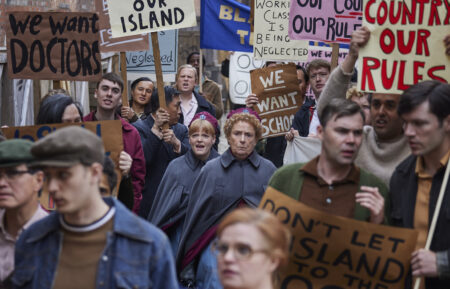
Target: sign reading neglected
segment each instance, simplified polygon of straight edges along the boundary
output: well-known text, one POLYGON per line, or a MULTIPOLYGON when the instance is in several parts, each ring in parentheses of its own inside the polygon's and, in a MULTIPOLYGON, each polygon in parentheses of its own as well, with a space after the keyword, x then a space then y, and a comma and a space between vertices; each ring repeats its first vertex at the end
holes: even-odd
POLYGON ((131 1, 115 0, 108 0, 110 22, 112 31, 112 37, 117 37, 141 34, 147 32, 152 32, 191 27, 196 25, 196 18, 194 0, 135 0, 131 1))
POLYGON ((340 289, 356 289, 360 288, 381 289, 397 289, 404 288, 404 281, 409 269, 411 254, 415 248, 417 236, 417 231, 372 224, 342 217, 334 216, 311 208, 269 187, 266 192, 260 204, 260 208, 272 212, 291 230, 293 237, 290 258, 287 270, 281 273, 280 279, 281 289, 323 289, 327 288, 340 289))
POLYGON ((450 79, 450 57, 445 54, 444 38, 450 27, 450 5, 448 1, 414 1, 392 0, 388 2, 384 1, 364 0, 364 23, 371 31, 371 37, 367 45, 360 50, 358 64, 358 84, 360 90, 369 92, 388 93, 395 93, 400 94, 410 86, 424 80, 433 79, 447 83, 450 79))
POLYGON ((297 0, 291 2, 289 21, 289 35, 291 39, 301 39, 343 43, 350 42, 352 32, 362 25, 362 0, 335 0, 331 1, 319 0, 297 0))
POLYGON ((290 0, 271 1, 263 0, 255 0, 254 45, 254 53, 255 59, 276 60, 280 60, 303 61, 307 59, 308 55, 308 41, 302 40, 290 40, 288 33, 290 0))
POLYGON ((100 12, 99 13, 100 52, 104 53, 109 52, 136 51, 143 51, 149 49, 149 38, 147 34, 141 35, 137 35, 115 38, 111 38, 112 34, 111 30, 107 0, 95 0, 96 11, 100 12))
POLYGON ((100 80, 102 71, 99 47, 99 18, 97 13, 45 12, 12 12, 7 14, 9 23, 7 31, 8 72, 10 78, 37 79, 64 80, 95 81, 100 80))
POLYGON ((258 96, 259 102, 254 108, 261 118, 261 123, 263 127, 263 137, 272 137, 284 134, 289 131, 295 114, 303 102, 299 89, 295 64, 291 63, 289 64, 277 65, 273 67, 257 69, 250 72, 252 92, 258 96))

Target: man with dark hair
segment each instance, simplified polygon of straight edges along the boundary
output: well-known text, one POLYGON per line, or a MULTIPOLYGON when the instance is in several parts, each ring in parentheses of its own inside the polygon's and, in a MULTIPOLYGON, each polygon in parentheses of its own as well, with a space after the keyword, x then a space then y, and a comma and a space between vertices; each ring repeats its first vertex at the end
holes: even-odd
POLYGON ((142 196, 142 190, 144 186, 145 174, 145 159, 139 134, 135 128, 127 121, 119 116, 116 112, 117 107, 121 104, 121 97, 124 85, 120 76, 114 73, 105 73, 97 84, 94 97, 97 99, 97 109, 83 118, 83 121, 99 121, 119 119, 122 124, 123 150, 120 155, 119 166, 123 173, 125 178, 131 177, 133 186, 134 198, 133 212, 138 213, 142 196), (131 159, 131 169, 129 165, 131 159))
POLYGON ((167 86, 164 88, 167 107, 166 109, 160 108, 158 95, 157 91, 153 94, 151 99, 152 111, 151 115, 144 120, 140 120, 133 123, 140 135, 145 155, 147 173, 144 180, 146 180, 143 192, 143 198, 139 215, 145 218, 147 218, 160 182, 170 161, 186 153, 189 149, 189 139, 187 127, 177 122, 181 116, 180 103, 180 92, 172 87, 167 86), (164 124, 169 124, 169 129, 163 129, 164 124))
POLYGON ((313 208, 332 214, 379 224, 387 221, 389 207, 387 197, 387 188, 379 179, 353 164, 362 141, 362 135, 364 120, 364 114, 359 105, 348 100, 335 99, 324 108, 317 131, 317 135, 322 141, 322 147, 320 155, 307 163, 298 163, 284 166, 275 172, 268 184, 275 189, 313 208))
POLYGON ((35 169, 29 167, 34 159, 30 151, 32 144, 30 141, 21 139, 13 139, 11 140, 6 140, 0 143, 0 257, 0 288, 11 288, 11 277, 14 267, 14 253, 15 245, 17 240, 24 230, 28 228, 33 223, 48 215, 40 206, 38 200, 38 194, 42 187, 44 179, 42 171, 35 169))
POLYGON ((197 71, 197 84, 195 88, 196 92, 199 92, 199 81, 202 85, 202 93, 209 102, 214 106, 216 114, 215 116, 219 121, 223 113, 223 107, 222 94, 220 88, 216 82, 212 80, 207 77, 204 70, 206 62, 203 54, 203 67, 202 65, 203 73, 200 79, 200 54, 197 50, 188 55, 186 63, 192 65, 197 71))
MULTIPOLYGON (((392 221, 395 226, 417 229, 419 233, 416 250, 412 255, 411 264, 413 277, 425 277, 421 288, 430 288, 437 289, 450 288, 450 211, 448 205, 450 201, 450 186, 448 182, 444 189, 442 207, 435 208, 444 177, 444 173, 449 162, 450 148, 450 85, 434 81, 425 81, 412 86, 402 94, 398 107, 398 113, 404 122, 404 134, 409 143, 412 154, 397 167, 392 176, 390 186, 392 209, 392 221), (438 217, 431 245, 429 250, 424 250, 431 222, 436 210, 438 210, 438 217)), ((407 281, 406 288, 411 288, 411 277, 407 281)))
POLYGON ((122 288, 126 287, 145 288, 178 288, 175 275, 175 269, 171 250, 166 236, 157 228, 133 214, 118 201, 112 198, 102 199, 99 190, 99 184, 103 174, 104 150, 102 140, 92 132, 80 127, 71 126, 56 130, 33 144, 31 152, 36 160, 34 164, 42 168, 46 177, 45 187, 54 199, 57 211, 41 221, 34 224, 23 233, 16 246, 16 266, 12 281, 16 288, 122 288))
MULTIPOLYGON (((354 163, 372 173, 382 180, 388 185, 391 176, 396 166, 410 154, 407 141, 402 134, 402 121, 397 113, 397 106, 401 95, 373 93, 370 99, 370 112, 372 125, 364 127, 363 136, 364 140, 361 147, 360 152, 354 163)), ((366 26, 353 31, 349 52, 342 63, 333 70, 317 104, 318 114, 320 115, 322 110, 332 99, 337 98, 345 99, 347 91, 349 87, 360 48, 367 44, 370 36, 370 32, 366 26)))

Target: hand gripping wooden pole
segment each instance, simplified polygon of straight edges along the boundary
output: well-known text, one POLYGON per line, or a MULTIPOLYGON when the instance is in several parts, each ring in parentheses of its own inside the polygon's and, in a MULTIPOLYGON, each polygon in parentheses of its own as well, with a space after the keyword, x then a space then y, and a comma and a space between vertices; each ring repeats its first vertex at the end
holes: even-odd
MULTIPOLYGON (((159 45, 158 36, 158 32, 151 32, 151 36, 153 52, 154 60, 155 64, 156 78, 158 94, 160 108, 167 109, 167 106, 165 98, 164 84, 161 61, 159 45)), ((163 129, 167 129, 169 128, 169 124, 167 123, 163 125, 163 129)))

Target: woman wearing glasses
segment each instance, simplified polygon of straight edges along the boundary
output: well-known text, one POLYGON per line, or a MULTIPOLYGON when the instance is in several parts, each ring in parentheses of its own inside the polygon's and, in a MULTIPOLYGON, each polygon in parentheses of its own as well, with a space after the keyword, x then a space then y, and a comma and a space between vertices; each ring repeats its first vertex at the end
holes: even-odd
POLYGON ((217 231, 218 240, 214 244, 213 249, 217 257, 218 273, 224 289, 270 289, 277 288, 276 279, 276 275, 281 267, 287 264, 289 255, 290 232, 276 217, 268 212, 258 209, 245 208, 236 210, 224 218, 224 219, 219 225, 217 231))

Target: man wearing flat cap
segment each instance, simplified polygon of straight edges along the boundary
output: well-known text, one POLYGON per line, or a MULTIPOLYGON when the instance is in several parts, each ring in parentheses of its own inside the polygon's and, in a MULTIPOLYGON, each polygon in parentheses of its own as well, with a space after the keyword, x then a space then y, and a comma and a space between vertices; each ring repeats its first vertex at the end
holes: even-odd
POLYGON ((14 268, 14 251, 16 242, 20 234, 33 223, 48 215, 40 206, 38 202, 38 194, 43 184, 43 172, 29 167, 33 160, 30 150, 32 142, 20 139, 13 139, 0 142, 0 288, 11 288, 10 278, 14 268))
POLYGON ((177 288, 173 258, 167 238, 161 231, 133 214, 118 201, 111 198, 101 199, 99 184, 102 177, 104 154, 103 144, 100 138, 88 130, 73 126, 59 129, 43 138, 33 145, 31 151, 36 160, 35 164, 43 169, 46 178, 45 187, 56 203, 56 212, 40 222, 36 223, 23 233, 16 246, 16 266, 12 281, 16 288, 51 288, 55 289, 98 288, 177 288))

